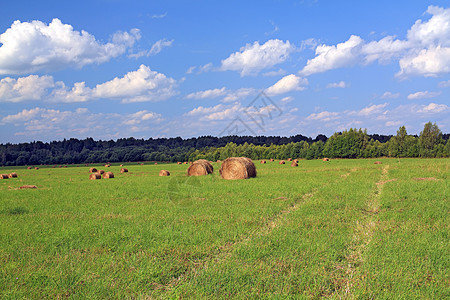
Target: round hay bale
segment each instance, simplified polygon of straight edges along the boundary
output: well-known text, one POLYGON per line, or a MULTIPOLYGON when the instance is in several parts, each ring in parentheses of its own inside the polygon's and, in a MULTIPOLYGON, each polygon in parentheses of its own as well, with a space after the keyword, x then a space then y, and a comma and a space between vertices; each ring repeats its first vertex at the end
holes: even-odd
POLYGON ((11 173, 7 176, 10 178, 17 178, 18 177, 17 173, 13 172, 14 173, 11 173))
POLYGON ((323 158, 322 160, 325 161, 329 161, 331 159, 327 158, 323 158))
POLYGON ((269 161, 272 162, 275 160, 271 158, 269 161))
POLYGON ((111 172, 106 172, 103 174, 103 178, 114 178, 114 174, 111 172))
POLYGON ((30 166, 26 168, 29 170, 31 170, 33 168, 30 166))
POLYGON ((39 170, 39 167, 36 167, 33 169, 38 170, 39 170))
POLYGON ((160 170, 159 175, 160 176, 170 176, 170 172, 167 170, 160 170))
POLYGON ((91 173, 93 173, 97 172, 97 169, 92 167, 92 168, 89 169, 90 174, 91 173))
POLYGON ((292 158, 288 158, 287 161, 292 161, 292 158))
POLYGON ((286 161, 282 160, 278 163, 281 165, 281 164, 285 164, 285 162, 286 161))
POLYGON ((96 172, 99 174, 102 175, 106 172, 104 170, 100 170, 96 172))
POLYGON ((184 162, 183 164, 188 164, 188 162, 184 162))
POLYGON ((381 164, 383 163, 380 161, 375 161, 374 164, 378 164, 376 165, 381 164))
POLYGON ((297 159, 295 159, 292 161, 298 164, 299 160, 297 159))
POLYGON ((261 160, 260 163, 262 164, 266 164, 266 160, 261 160))
POLYGON ((123 164, 120 164, 120 167, 123 167, 123 164))
POLYGON ((101 179, 101 175, 97 173, 91 173, 89 177, 90 181, 91 180, 101 179))
POLYGON ((105 164, 104 167, 110 167, 110 165, 109 164, 105 164))
POLYGON ((159 163, 156 162, 153 164, 157 165, 159 163))
POLYGON ((0 174, 0 179, 8 179, 9 177, 9 175, 7 174, 0 174))
POLYGON ((181 162, 177 162, 178 165, 183 164, 181 162))
POLYGON ((126 168, 121 168, 120 173, 124 173, 128 172, 128 169, 126 168))
POLYGON ((230 157, 225 160, 222 164, 219 172, 223 179, 231 180, 238 179, 247 179, 251 177, 256 177, 257 175, 256 168, 254 164, 251 159, 244 157, 230 157))
POLYGON ((294 162, 292 162, 291 165, 291 167, 298 167, 298 163, 294 162))
POLYGON ((207 175, 213 173, 213 167, 207 160, 201 159, 192 163, 189 167, 187 171, 188 176, 200 176, 207 175))

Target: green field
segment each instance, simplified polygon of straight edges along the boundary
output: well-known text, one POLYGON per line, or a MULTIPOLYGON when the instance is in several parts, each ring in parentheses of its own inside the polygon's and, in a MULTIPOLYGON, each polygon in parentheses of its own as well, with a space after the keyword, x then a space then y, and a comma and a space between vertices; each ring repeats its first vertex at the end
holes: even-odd
POLYGON ((270 161, 266 165, 256 164, 258 176, 247 180, 227 181, 218 176, 219 164, 214 163, 214 174, 202 177, 186 177, 186 165, 168 164, 148 165, 126 164, 130 172, 121 175, 116 164, 107 169, 117 176, 113 179, 89 180, 88 166, 54 168, 42 166, 37 170, 0 168, 0 173, 18 172, 19 178, 0 180, 0 299, 72 298, 76 299, 171 298, 300 298, 309 299, 328 298, 341 299, 450 299, 450 246, 449 237, 450 217, 450 159, 381 159, 382 165, 375 165, 373 160, 362 160, 300 161, 298 169, 270 161), (160 169, 170 170, 171 177, 158 177, 160 169), (24 184, 37 185, 38 189, 17 189, 24 184))

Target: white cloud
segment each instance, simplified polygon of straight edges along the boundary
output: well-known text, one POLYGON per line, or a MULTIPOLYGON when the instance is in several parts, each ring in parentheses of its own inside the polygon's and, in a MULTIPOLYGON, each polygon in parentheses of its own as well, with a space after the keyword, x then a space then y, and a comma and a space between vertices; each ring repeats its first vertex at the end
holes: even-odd
POLYGON ((443 88, 450 87, 450 80, 446 80, 448 81, 443 81, 439 82, 438 86, 441 88, 443 88))
POLYGON ((278 76, 286 74, 286 71, 280 68, 278 71, 272 71, 266 72, 261 75, 265 76, 278 76))
POLYGON ((381 97, 381 99, 395 99, 399 97, 400 95, 400 93, 393 93, 388 91, 384 93, 381 97))
POLYGON ((225 95, 226 93, 227 92, 225 87, 223 87, 219 89, 219 88, 207 90, 191 93, 186 96, 187 99, 199 99, 214 98, 225 95))
POLYGON ((7 77, 0 80, 0 102, 19 102, 29 100, 40 100, 48 93, 48 89, 54 87, 53 77, 49 76, 43 76, 31 75, 27 77, 21 77, 17 79, 7 77))
POLYGON ((40 21, 24 22, 16 21, 4 33, 0 35, 0 44, 4 44, 0 47, 0 74, 21 74, 34 72, 40 70, 56 70, 68 67, 73 67, 80 68, 88 64, 105 62, 124 53, 129 48, 140 38, 139 29, 133 29, 129 32, 119 32, 113 35, 112 42, 103 44, 96 40, 94 36, 83 30, 81 32, 74 30, 72 26, 68 24, 64 24, 58 19, 54 19, 51 23, 47 25, 40 21))
POLYGON ((278 39, 269 40, 262 45, 255 41, 252 45, 248 44, 240 49, 240 51, 232 54, 221 62, 221 66, 220 70, 224 71, 228 70, 237 71, 243 76, 257 73, 262 70, 284 62, 295 49, 295 47, 288 41, 284 42, 278 39))
POLYGON ((131 54, 128 56, 132 58, 136 58, 136 59, 143 56, 152 56, 157 54, 161 52, 163 48, 171 46, 174 40, 160 39, 162 40, 159 40, 153 44, 150 50, 146 51, 141 51, 137 53, 133 54, 131 54))
POLYGON ((40 139, 47 140, 52 140, 56 138, 78 137, 83 138, 90 136, 104 139, 107 138, 117 138, 121 136, 128 136, 137 131, 141 132, 149 129, 147 125, 153 126, 163 120, 161 115, 150 111, 144 110, 133 113, 117 114, 119 113, 93 113, 85 108, 79 108, 74 111, 64 111, 37 107, 29 110, 25 109, 16 114, 9 115, 1 119, 2 123, 11 124, 20 129, 15 135, 26 136, 30 138, 34 138, 38 135, 40 139))
POLYGON ((313 113, 306 117, 306 120, 317 120, 328 121, 333 120, 339 118, 340 113, 336 112, 332 112, 325 111, 318 113, 313 113))
POLYGON ((337 44, 336 46, 321 45, 317 46, 315 51, 316 57, 307 61, 306 65, 300 72, 301 75, 306 76, 316 73, 324 72, 330 70, 355 64, 359 55, 363 41, 359 36, 352 35, 346 42, 337 44))
POLYGON ((159 19, 163 18, 167 16, 167 12, 166 12, 162 14, 157 15, 159 14, 155 14, 151 16, 153 17, 150 17, 154 19, 159 19))
POLYGON ((294 98, 290 96, 289 96, 282 98, 280 101, 284 103, 288 103, 294 100, 294 98))
POLYGON ((326 86, 326 88, 346 88, 350 86, 349 84, 343 81, 339 81, 341 82, 331 83, 326 86))
POLYGON ((442 93, 440 92, 439 92, 421 91, 419 92, 413 93, 408 95, 407 98, 411 100, 418 99, 424 99, 436 97, 440 95, 442 93))
POLYGON ((233 91, 229 91, 222 101, 227 103, 228 102, 237 101, 235 100, 243 99, 251 95, 256 94, 257 91, 253 88, 240 88, 240 89, 233 91))
POLYGON ((191 116, 191 117, 195 116, 197 120, 208 121, 216 121, 221 120, 230 119, 236 116, 240 112, 244 109, 241 104, 236 102, 230 105, 219 104, 215 106, 211 107, 206 107, 200 106, 192 110, 185 114, 185 116, 191 116))
MULTIPOLYGON (((375 105, 371 105, 360 110, 355 112, 357 115, 364 116, 368 116, 374 114, 381 113, 386 106, 388 106, 388 103, 384 103, 384 104, 375 105)), ((352 114, 351 112, 350 114, 352 114)))
POLYGON ((266 93, 269 95, 276 95, 285 93, 293 91, 300 91, 304 90, 306 85, 308 84, 308 80, 304 78, 299 77, 293 74, 291 74, 284 77, 270 87, 266 89, 266 93))
POLYGON ((8 77, 0 80, 0 102, 17 102, 29 100, 39 100, 51 102, 62 102, 67 103, 84 102, 102 98, 111 99, 118 99, 125 103, 151 101, 160 101, 165 100, 177 94, 176 88, 177 82, 173 79, 167 77, 163 74, 153 71, 145 65, 141 65, 137 71, 133 71, 126 74, 120 78, 117 77, 110 81, 99 84, 93 88, 86 87, 85 82, 78 82, 74 83, 73 87, 68 87, 61 81, 54 82, 53 76, 42 76, 32 75, 15 79, 8 77))
POLYGON ((196 66, 191 66, 191 68, 190 66, 186 72, 186 74, 192 74, 196 68, 196 66))
POLYGON ((385 126, 391 127, 392 126, 398 126, 402 125, 402 122, 400 121, 387 121, 385 124, 385 126))
POLYGON ((97 85, 93 90, 94 97, 99 98, 119 99, 126 103, 152 101, 160 101, 165 100, 173 96, 178 92, 175 91, 176 81, 173 79, 165 76, 164 74, 153 71, 147 66, 141 65, 138 70, 127 73, 124 77, 120 78, 117 77, 110 81, 97 85))
POLYGON ((394 36, 387 36, 378 41, 364 42, 359 36, 353 35, 345 42, 337 44, 336 46, 320 45, 315 48, 315 57, 308 60, 306 66, 298 73, 305 76, 338 68, 350 66, 357 64, 367 64, 377 61, 382 64, 387 63, 394 59, 399 60, 400 71, 395 76, 402 78, 410 76, 437 76, 450 72, 450 8, 446 9, 434 6, 429 6, 426 12, 432 16, 427 21, 417 20, 407 33, 407 39, 403 40, 398 39, 394 36))
POLYGON ((442 104, 430 103, 429 105, 423 106, 419 109, 418 108, 417 112, 422 113, 441 113, 450 110, 450 107, 444 104, 442 104))
POLYGON ((416 55, 415 51, 399 60, 400 70, 395 76, 402 77, 413 75, 422 75, 426 77, 434 77, 443 73, 450 73, 450 47, 431 46, 427 49, 420 50, 416 55))

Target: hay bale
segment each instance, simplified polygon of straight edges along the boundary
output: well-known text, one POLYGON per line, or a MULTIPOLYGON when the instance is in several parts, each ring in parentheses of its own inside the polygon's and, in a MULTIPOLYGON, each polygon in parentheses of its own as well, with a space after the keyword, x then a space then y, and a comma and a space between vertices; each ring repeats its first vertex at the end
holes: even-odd
POLYGON ((120 173, 127 173, 128 171, 128 169, 126 168, 121 168, 120 173))
POLYGON ((292 162, 291 165, 291 167, 298 167, 298 163, 294 162, 292 162))
POLYGON ((33 168, 30 166, 26 168, 29 170, 31 170, 33 168))
POLYGON ((157 165, 159 163, 156 162, 153 164, 157 165))
POLYGON ((188 162, 184 162, 184 164, 188 164, 188 162))
POLYGON ((189 167, 187 171, 187 175, 190 176, 200 176, 207 175, 213 173, 213 167, 207 160, 201 159, 192 163, 189 167))
POLYGON ((111 172, 105 172, 103 175, 104 180, 106 178, 114 178, 114 174, 111 172))
POLYGON ((262 164, 266 164, 266 160, 261 160, 260 163, 262 164))
POLYGON ((181 162, 177 162, 178 165, 183 164, 181 162))
POLYGON ((287 161, 292 161, 292 158, 288 158, 287 161))
POLYGON ((13 172, 14 173, 11 173, 7 176, 10 178, 17 178, 18 177, 17 173, 13 172))
POLYGON ((285 162, 286 161, 282 160, 278 163, 281 165, 281 164, 285 164, 285 162))
POLYGON ((104 167, 110 167, 110 164, 105 164, 104 167))
POLYGON ((375 161, 374 164, 378 164, 376 165, 381 164, 383 163, 380 161, 375 161))
POLYGON ((100 170, 96 172, 99 174, 102 175, 106 172, 104 170, 100 170))
POLYGON ((159 175, 160 176, 170 176, 170 172, 167 170, 160 170, 159 175))
POLYGON ((271 158, 269 161, 272 162, 275 160, 271 158))
POLYGON ((97 169, 92 167, 92 168, 89 169, 90 174, 91 173, 93 173, 97 172, 97 169))
POLYGON ((39 170, 39 167, 36 167, 33 169, 38 170, 39 170))
POLYGON ((9 177, 9 175, 7 174, 0 174, 0 179, 8 179, 9 177))
POLYGON ((24 185, 20 187, 18 188, 20 189, 37 189, 37 186, 33 185, 24 185))
POLYGON ((123 164, 120 164, 120 167, 123 167, 123 164))
POLYGON ((297 159, 295 159, 292 161, 298 164, 299 160, 297 159))
POLYGON ((97 173, 91 173, 89 177, 90 181, 91 180, 101 179, 101 175, 97 173))
POLYGON ((327 158, 323 158, 322 160, 325 161, 329 161, 331 159, 327 158))
POLYGON ((251 159, 244 157, 232 157, 226 159, 222 164, 219 172, 223 179, 231 180, 236 179, 247 179, 251 177, 256 177, 257 175, 256 168, 254 164, 251 159))

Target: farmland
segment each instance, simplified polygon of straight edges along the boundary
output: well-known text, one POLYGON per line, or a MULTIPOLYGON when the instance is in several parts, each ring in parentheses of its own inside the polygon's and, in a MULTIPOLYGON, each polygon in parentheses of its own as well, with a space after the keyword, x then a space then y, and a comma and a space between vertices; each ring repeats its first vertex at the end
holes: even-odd
POLYGON ((232 181, 221 179, 218 173, 220 164, 213 162, 214 174, 206 176, 186 177, 187 165, 167 164, 124 164, 130 171, 120 175, 118 163, 106 169, 115 173, 115 179, 89 180, 88 166, 60 168, 41 166, 39 170, 22 167, 0 168, 0 173, 17 172, 18 178, 0 180, 0 299, 32 298, 159 298, 238 298, 291 297, 311 299, 324 298, 411 298, 441 299, 450 298, 449 276, 450 262, 449 224, 450 200, 449 179, 450 159, 378 159, 383 163, 376 166, 374 158, 349 160, 301 160, 296 168, 272 162, 261 164, 255 161, 258 174, 256 178, 232 181), (170 170, 171 177, 158 177, 160 169, 170 170), (24 185, 36 185, 38 189, 18 189, 24 185))

